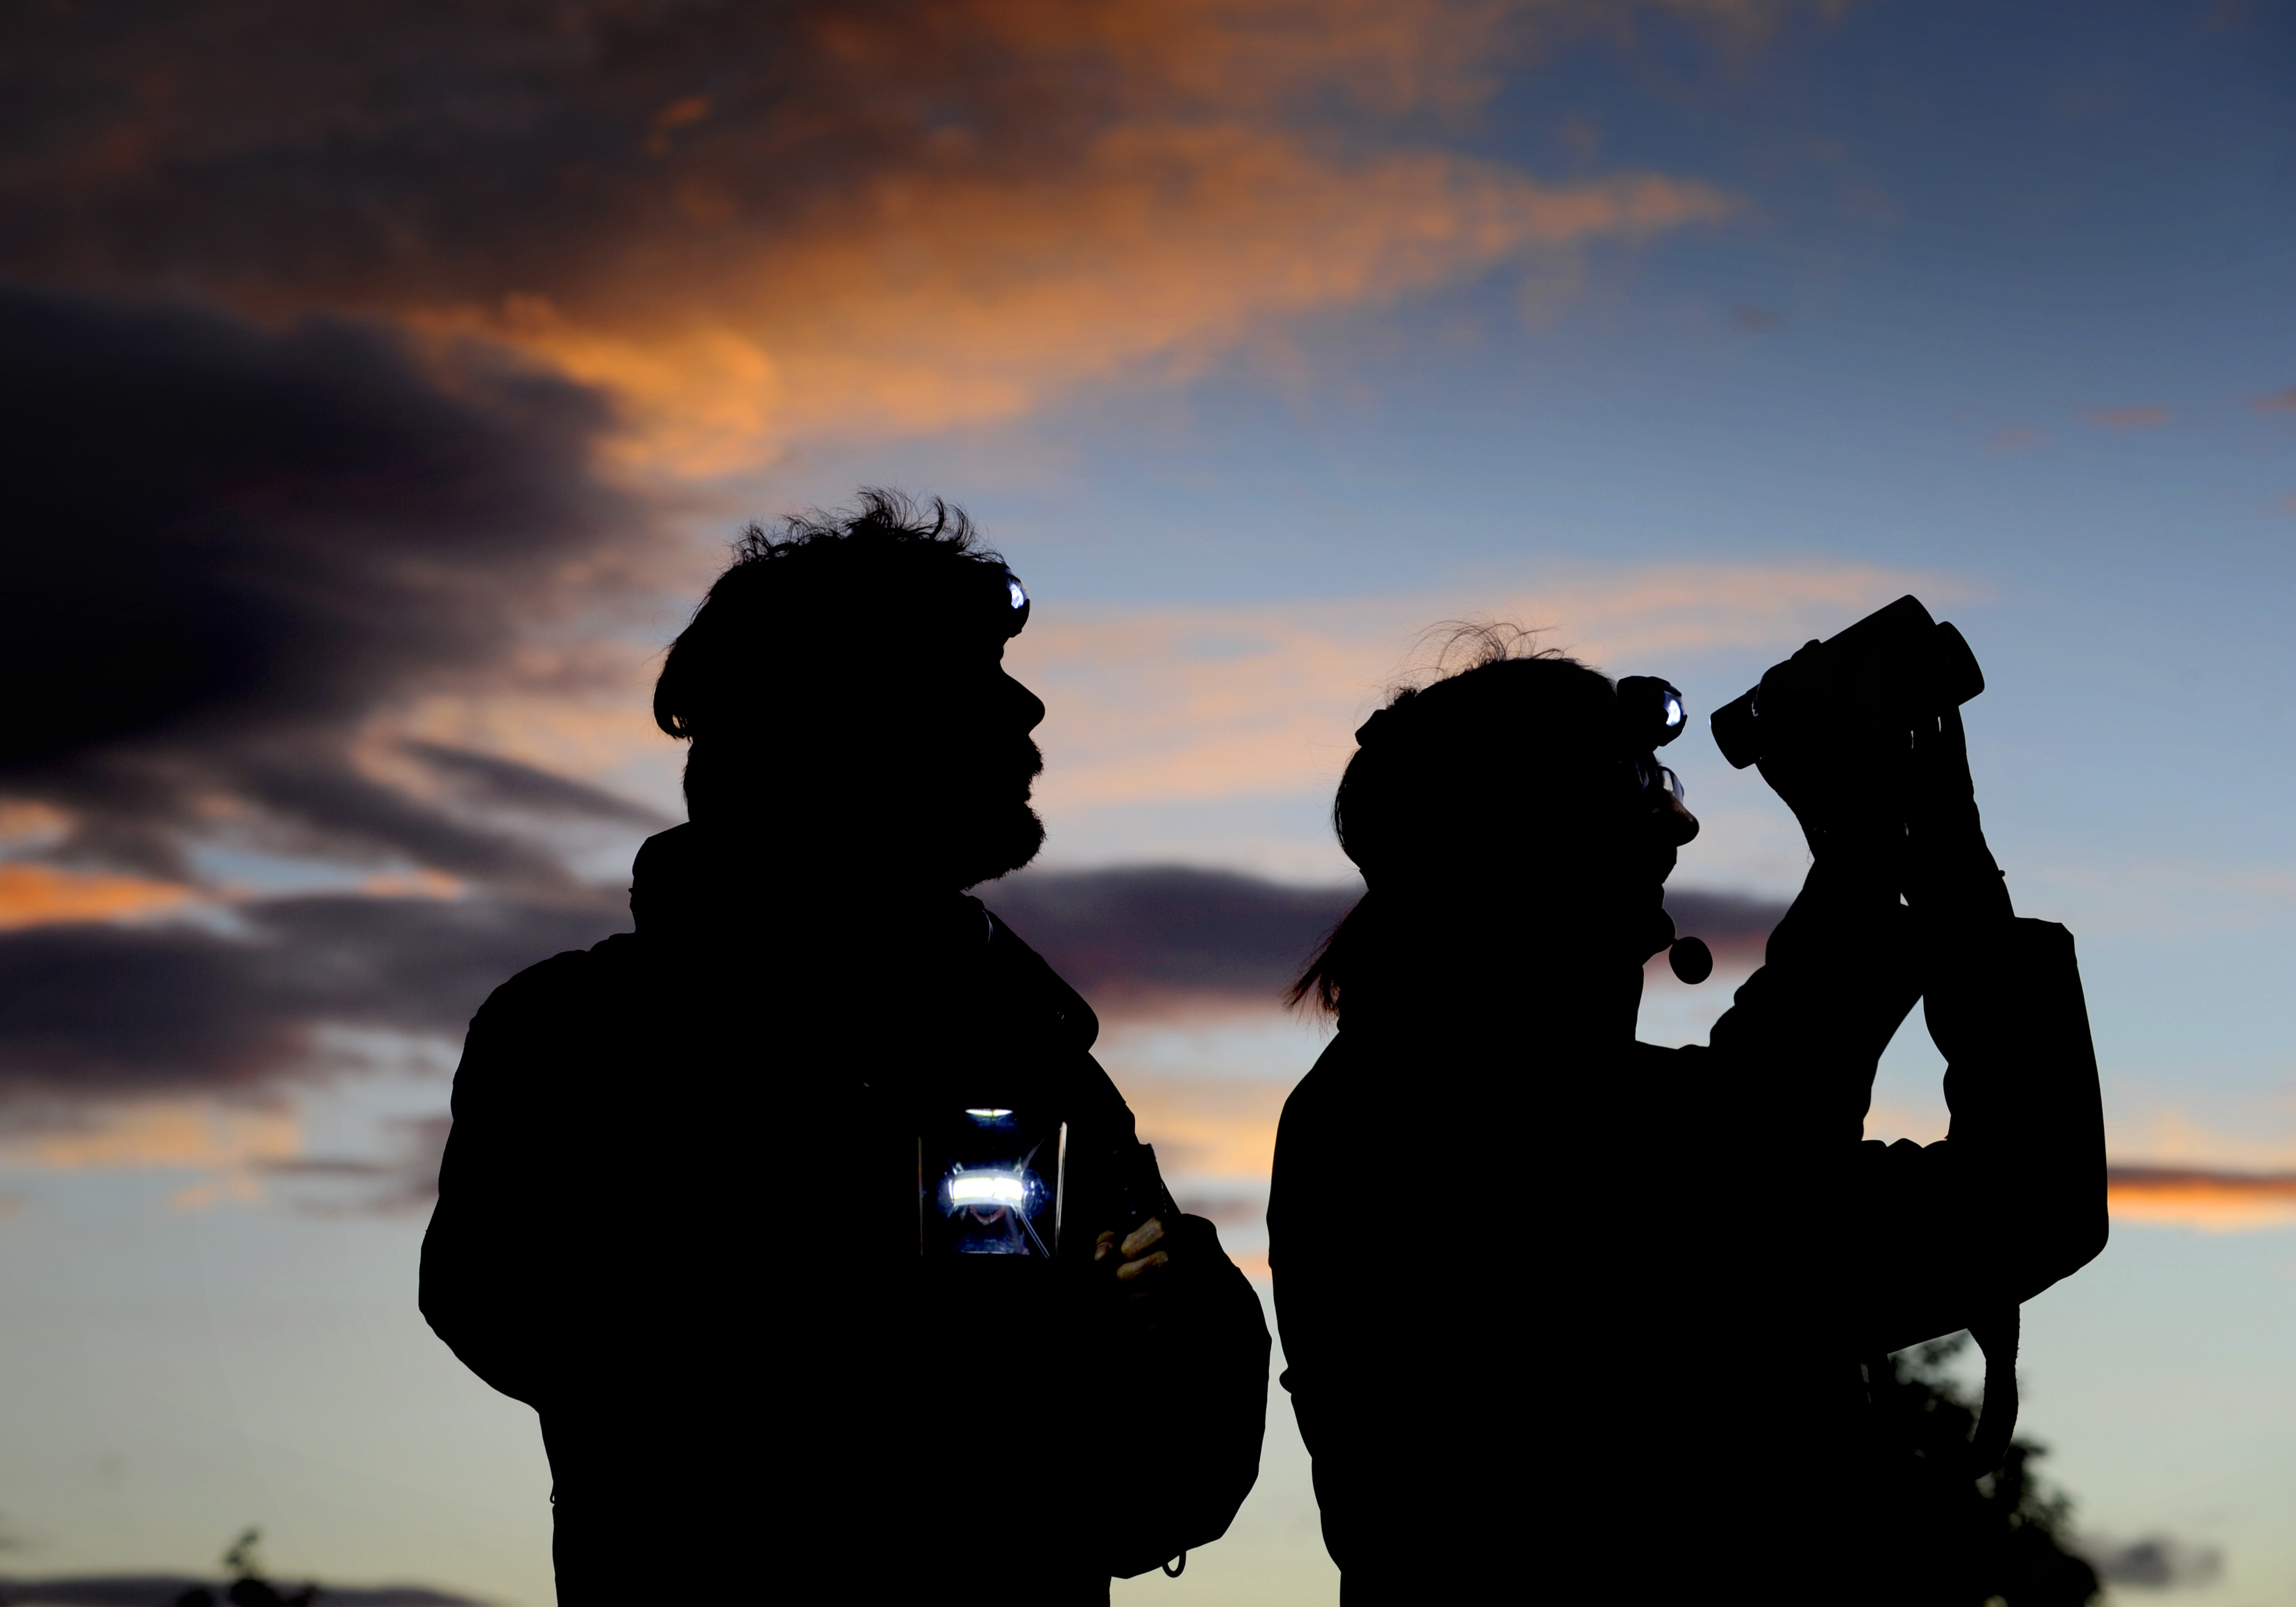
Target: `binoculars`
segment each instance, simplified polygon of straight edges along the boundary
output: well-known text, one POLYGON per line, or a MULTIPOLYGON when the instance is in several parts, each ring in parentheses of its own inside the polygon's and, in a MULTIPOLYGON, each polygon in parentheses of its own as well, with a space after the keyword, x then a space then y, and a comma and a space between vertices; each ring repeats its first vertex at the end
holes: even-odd
POLYGON ((1809 742, 1845 719, 1911 725, 1958 707, 1984 691, 1983 673, 1964 639, 1952 624, 1936 621, 1916 597, 1907 594, 1824 641, 1812 641, 1789 660, 1769 668, 1758 685, 1713 713, 1710 723, 1716 743, 1731 766, 1740 769, 1809 742))

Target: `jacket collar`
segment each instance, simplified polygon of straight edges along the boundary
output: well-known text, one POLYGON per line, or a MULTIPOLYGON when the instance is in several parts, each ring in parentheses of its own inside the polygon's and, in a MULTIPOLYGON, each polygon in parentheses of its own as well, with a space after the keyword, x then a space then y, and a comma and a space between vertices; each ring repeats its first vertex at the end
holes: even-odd
POLYGON ((638 932, 650 939, 797 949, 899 935, 904 944, 967 948, 987 945, 994 929, 980 900, 955 891, 917 893, 789 873, 786 860, 747 840, 729 840, 690 821, 645 840, 635 861, 629 904, 638 932))

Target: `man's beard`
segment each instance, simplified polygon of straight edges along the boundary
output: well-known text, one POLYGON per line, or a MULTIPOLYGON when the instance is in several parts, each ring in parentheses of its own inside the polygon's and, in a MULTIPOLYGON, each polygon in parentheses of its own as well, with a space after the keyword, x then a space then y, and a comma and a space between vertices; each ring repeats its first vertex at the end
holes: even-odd
POLYGON ((962 791, 967 805, 948 821, 945 840, 949 855, 948 871, 957 887, 967 890, 1023 867, 1036 857, 1046 837, 1044 824, 1029 805, 1033 779, 1042 769, 1042 755, 1034 742, 1025 738, 1004 756, 1004 763, 976 770, 962 791))
POLYGON ((1046 834, 1041 819, 1025 801, 982 817, 955 846, 958 851, 952 867, 957 887, 967 890, 1023 867, 1037 857, 1046 834))

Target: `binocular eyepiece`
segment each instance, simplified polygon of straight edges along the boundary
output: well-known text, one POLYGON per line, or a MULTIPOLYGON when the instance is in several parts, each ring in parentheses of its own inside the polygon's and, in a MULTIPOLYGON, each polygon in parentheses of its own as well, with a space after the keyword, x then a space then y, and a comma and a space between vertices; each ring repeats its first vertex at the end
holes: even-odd
POLYGON ((1718 746, 1732 767, 1741 769, 1796 745, 1842 719, 1915 722, 1961 706, 1984 691, 1983 674, 1965 640, 1952 624, 1935 621, 1917 598, 1908 594, 1824 641, 1812 641, 1789 660, 1771 668, 1754 688, 1714 712, 1710 724, 1718 746))

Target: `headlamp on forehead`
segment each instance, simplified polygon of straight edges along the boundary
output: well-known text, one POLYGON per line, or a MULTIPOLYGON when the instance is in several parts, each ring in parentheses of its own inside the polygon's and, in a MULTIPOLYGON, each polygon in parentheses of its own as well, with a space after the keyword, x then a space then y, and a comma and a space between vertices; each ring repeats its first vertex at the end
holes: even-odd
POLYGON ((1030 609, 1030 599, 1023 585, 1009 568, 1001 568, 1000 573, 1005 606, 1001 621, 1001 634, 1007 639, 1018 635, 1027 623, 1030 609))
MULTIPOLYGON (((1672 847, 1679 848, 1696 837, 1698 822, 1684 806, 1685 790, 1677 774, 1656 761, 1655 750, 1677 740, 1687 725, 1682 693, 1664 679, 1652 676, 1628 676, 1616 683, 1615 701, 1620 741, 1626 756, 1621 761, 1632 771, 1635 788, 1647 816, 1669 829, 1672 847)), ((1711 948, 1698 938, 1677 936, 1670 918, 1659 916, 1675 976, 1687 986, 1703 982, 1713 972, 1711 948)))
POLYGON ((1686 824, 1693 819, 1679 807, 1685 796, 1681 783, 1670 769, 1656 763, 1655 751, 1677 739, 1687 724, 1682 693, 1664 679, 1653 676, 1627 676, 1616 683, 1615 701, 1620 760, 1633 774, 1637 792, 1663 808, 1668 799, 1686 824))
POLYGON ((1667 745, 1678 737, 1687 723, 1681 692, 1660 677, 1628 676, 1617 683, 1616 703, 1626 746, 1629 751, 1639 753, 1667 745))

